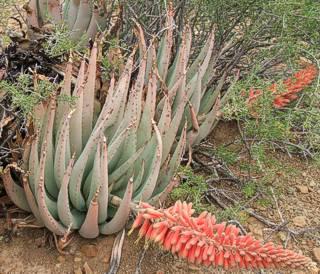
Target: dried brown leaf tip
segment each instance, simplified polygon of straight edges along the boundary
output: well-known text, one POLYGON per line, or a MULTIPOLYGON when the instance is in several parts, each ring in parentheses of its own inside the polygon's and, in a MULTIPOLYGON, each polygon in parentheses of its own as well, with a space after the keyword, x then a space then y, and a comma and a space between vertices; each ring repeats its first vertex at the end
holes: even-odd
POLYGON ((177 201, 172 207, 158 210, 146 203, 141 203, 139 213, 134 222, 130 233, 135 229, 139 228, 139 239, 143 237, 148 241, 152 241, 157 243, 165 249, 180 257, 188 260, 188 262, 208 266, 222 267, 225 269, 253 269, 276 268, 289 268, 294 269, 303 267, 310 263, 309 258, 278 246, 270 242, 265 244, 249 235, 240 235, 240 231, 238 227, 224 223, 216 223, 215 217, 208 212, 204 212, 197 217, 193 217, 194 210, 191 203, 177 201))
MULTIPOLYGON (((312 83, 316 77, 318 73, 318 71, 315 65, 309 65, 295 73, 292 77, 287 79, 283 81, 282 86, 285 91, 280 93, 279 91, 279 87, 276 82, 270 86, 267 90, 271 92, 274 96, 273 104, 275 108, 280 108, 284 107, 294 100, 298 98, 297 93, 301 92, 304 89, 312 83)), ((263 92, 262 90, 256 90, 251 87, 247 104, 251 105, 255 102, 257 98, 261 96, 263 92)))

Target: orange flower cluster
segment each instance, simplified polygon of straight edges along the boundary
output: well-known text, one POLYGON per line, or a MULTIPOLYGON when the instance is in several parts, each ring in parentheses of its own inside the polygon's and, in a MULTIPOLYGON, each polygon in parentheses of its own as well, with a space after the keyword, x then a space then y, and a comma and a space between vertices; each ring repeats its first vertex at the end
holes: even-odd
MULTIPOLYGON (((274 107, 281 108, 287 105, 298 97, 297 94, 309 85, 310 85, 317 75, 317 69, 315 65, 310 65, 305 68, 295 73, 292 78, 289 78, 283 81, 283 85, 286 91, 282 93, 278 93, 278 87, 276 83, 272 84, 268 89, 268 91, 272 92, 275 96, 273 103, 274 107)), ((249 94, 248 104, 252 104, 263 92, 262 90, 256 90, 251 87, 249 94)))
POLYGON ((248 269, 281 268, 286 267, 294 269, 304 266, 310 262, 309 259, 290 250, 286 250, 279 246, 275 246, 271 243, 262 244, 259 240, 255 240, 251 235, 240 235, 239 228, 233 225, 228 225, 225 223, 217 224, 214 216, 207 212, 204 212, 197 217, 192 217, 194 211, 191 204, 185 202, 177 201, 174 206, 167 209, 160 209, 158 210, 146 203, 141 203, 139 213, 134 222, 131 230, 129 234, 135 229, 140 228, 139 233, 139 239, 145 237, 146 241, 152 241, 157 243, 165 249, 182 258, 186 259, 191 263, 201 264, 207 266, 218 266, 227 269, 248 269))

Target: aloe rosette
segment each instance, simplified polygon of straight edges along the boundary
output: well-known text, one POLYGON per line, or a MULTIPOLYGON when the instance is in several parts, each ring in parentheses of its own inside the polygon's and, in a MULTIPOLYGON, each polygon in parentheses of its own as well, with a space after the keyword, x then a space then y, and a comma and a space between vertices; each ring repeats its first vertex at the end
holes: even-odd
POLYGON ((156 51, 156 41, 151 41, 147 48, 142 29, 138 24, 135 30, 138 40, 139 57, 134 49, 128 58, 124 68, 118 79, 111 77, 106 100, 101 107, 95 100, 98 51, 97 42, 93 46, 88 63, 83 59, 78 73, 75 86, 72 85, 72 60, 67 64, 64 80, 59 95, 52 94, 51 98, 35 107, 33 121, 34 133, 25 144, 23 184, 15 181, 16 177, 12 176, 12 166, 7 167, 3 176, 4 185, 8 194, 17 206, 33 213, 39 223, 58 235, 66 234, 68 228, 78 230, 83 237, 94 238, 100 233, 109 234, 119 231, 125 224, 129 215, 131 202, 145 201, 154 204, 164 199, 175 183, 172 179, 186 146, 191 149, 192 145, 197 144, 210 133, 212 128, 216 125, 220 108, 226 100, 229 91, 220 99, 221 85, 213 89, 208 89, 212 70, 214 38, 213 31, 195 61, 189 66, 191 39, 190 30, 187 26, 181 36, 181 44, 172 63, 173 26, 173 13, 171 8, 167 17, 167 27, 156 51), (62 96, 75 96, 75 101, 73 106, 58 98, 62 96), (112 202, 114 197, 122 199, 119 207, 113 207, 112 202), (134 64, 139 64, 133 75, 134 64))
POLYGON ((70 32, 70 38, 74 41, 78 41, 84 36, 88 39, 94 39, 97 33, 106 29, 111 15, 107 10, 108 9, 107 2, 103 1, 83 0, 67 0, 62 2, 59 0, 30 0, 26 8, 27 16, 27 21, 29 29, 40 29, 48 23, 60 24, 64 24, 70 32))

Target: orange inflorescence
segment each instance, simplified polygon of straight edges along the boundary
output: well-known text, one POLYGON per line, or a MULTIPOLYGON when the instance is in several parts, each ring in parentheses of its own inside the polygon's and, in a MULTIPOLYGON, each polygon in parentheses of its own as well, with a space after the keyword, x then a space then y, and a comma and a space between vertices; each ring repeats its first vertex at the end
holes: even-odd
MULTIPOLYGON (((292 77, 287 79, 283 81, 283 85, 286 91, 282 93, 278 93, 278 87, 276 83, 272 84, 268 89, 268 91, 272 92, 275 96, 273 103, 274 107, 281 108, 285 106, 297 98, 297 94, 309 85, 310 85, 317 75, 317 69, 315 65, 310 65, 305 68, 295 73, 292 77)), ((248 103, 250 104, 256 100, 262 93, 262 90, 255 90, 250 88, 248 103)))
POLYGON ((290 250, 284 249, 271 243, 262 244, 260 240, 256 240, 250 235, 240 235, 240 231, 238 227, 224 223, 217 224, 214 216, 207 212, 204 212, 197 217, 191 217, 194 212, 191 204, 185 202, 177 201, 174 206, 167 209, 156 209, 148 204, 142 202, 140 205, 141 210, 135 220, 130 233, 135 229, 140 228, 139 233, 139 239, 143 237, 148 241, 156 242, 166 250, 178 255, 179 257, 187 259, 190 263, 201 264, 207 266, 218 266, 228 269, 252 269, 275 268, 299 268, 306 265, 311 261, 307 258, 290 250))

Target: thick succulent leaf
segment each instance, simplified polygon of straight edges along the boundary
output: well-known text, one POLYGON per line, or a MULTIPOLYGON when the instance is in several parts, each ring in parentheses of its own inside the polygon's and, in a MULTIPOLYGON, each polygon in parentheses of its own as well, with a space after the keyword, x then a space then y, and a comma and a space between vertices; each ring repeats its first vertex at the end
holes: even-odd
POLYGON ((55 153, 54 166, 54 172, 56 184, 57 184, 59 189, 60 189, 61 183, 63 179, 66 168, 71 157, 70 150, 70 138, 69 134, 70 124, 72 113, 69 113, 65 118, 60 127, 60 129, 57 136, 57 141, 55 153))
POLYGON ((215 105, 212 109, 206 116, 206 117, 204 121, 200 126, 198 135, 194 141, 194 145, 195 145, 199 144, 202 140, 208 136, 212 130, 213 125, 218 122, 217 117, 217 115, 220 110, 220 101, 219 96, 215 104, 215 105))
POLYGON ((39 158, 38 154, 39 138, 39 134, 36 134, 36 135, 32 141, 30 155, 28 163, 29 165, 29 169, 28 167, 29 173, 29 181, 30 187, 33 193, 35 194, 35 190, 37 175, 39 168, 39 158))
POLYGON ((28 27, 29 28, 39 28, 40 26, 38 15, 37 4, 37 0, 33 0, 29 1, 28 7, 26 11, 27 13, 27 18, 26 16, 28 27))
POLYGON ((98 25, 99 11, 97 7, 94 7, 93 10, 91 19, 86 33, 87 38, 94 40, 95 37, 98 31, 98 25))
POLYGON ((31 210, 26 197, 23 187, 22 187, 15 182, 11 175, 11 168, 15 168, 14 167, 13 165, 8 165, 10 166, 7 166, 2 174, 3 185, 4 185, 6 192, 9 197, 16 206, 28 212, 31 212, 31 210))
POLYGON ((48 229, 52 232, 57 235, 63 235, 67 232, 67 228, 65 227, 54 218, 51 214, 48 208, 46 203, 47 197, 45 187, 45 172, 46 154, 46 150, 44 150, 41 156, 40 161, 38 180, 38 187, 36 188, 37 194, 36 196, 39 209, 39 213, 43 222, 48 229))
POLYGON ((156 144, 153 145, 157 147, 156 148, 152 161, 149 168, 147 166, 145 171, 145 175, 143 179, 143 183, 140 189, 135 196, 134 200, 141 200, 146 201, 151 197, 157 182, 158 177, 161 165, 163 146, 161 136, 161 134, 157 126, 154 121, 153 128, 154 126, 155 136, 156 144))
POLYGON ((172 179, 180 164, 181 159, 185 151, 186 142, 187 126, 186 124, 185 126, 179 141, 170 160, 167 165, 163 165, 160 172, 159 176, 158 181, 159 182, 153 194, 153 196, 161 195, 162 192, 166 191, 166 189, 169 185, 172 179))
POLYGON ((56 24, 60 23, 62 18, 61 13, 62 13, 61 9, 60 0, 47 0, 47 4, 49 16, 49 19, 52 19, 54 24, 55 22, 56 24))
POLYGON ((99 208, 98 199, 99 191, 97 191, 94 196, 89 206, 86 217, 79 231, 79 233, 82 237, 87 238, 95 238, 99 235, 98 216, 99 208))
POLYGON ((137 147, 139 148, 143 145, 149 140, 150 140, 152 133, 152 119, 154 119, 155 110, 156 104, 156 94, 157 84, 156 86, 157 80, 156 76, 153 72, 150 76, 148 84, 147 93, 145 103, 143 108, 143 112, 137 133, 137 147))
POLYGON ((50 101, 48 111, 48 123, 45 125, 44 140, 42 144, 41 149, 42 152, 46 152, 45 175, 45 183, 46 189, 52 197, 57 198, 58 194, 58 190, 57 185, 54 178, 54 157, 53 134, 53 129, 56 107, 56 101, 54 97, 50 99, 50 101))
POLYGON ((145 85, 147 85, 151 76, 154 72, 152 70, 153 67, 155 62, 156 62, 156 51, 155 46, 153 42, 154 41, 150 41, 150 45, 147 49, 147 61, 146 66, 145 81, 145 85))
POLYGON ((26 138, 23 144, 22 162, 22 164, 21 166, 24 171, 27 171, 28 169, 28 163, 30 156, 32 144, 32 136, 31 138, 30 136, 26 138))
POLYGON ((76 210, 72 210, 71 207, 69 200, 69 192, 68 187, 72 169, 74 162, 74 158, 71 158, 65 171, 61 185, 60 191, 58 197, 57 203, 57 207, 59 218, 63 224, 67 227, 71 227, 73 229, 79 229, 84 220, 85 216, 84 214, 76 210))
POLYGON ((85 75, 85 60, 83 60, 80 67, 73 95, 77 97, 75 104, 75 110, 71 118, 70 127, 70 140, 72 140, 71 145, 71 154, 75 153, 76 159, 78 158, 82 151, 83 146, 82 143, 82 120, 83 98, 84 81, 85 75))
POLYGON ((68 63, 67 63, 65 72, 64 81, 62 86, 61 91, 58 97, 58 104, 56 112, 56 116, 54 122, 54 136, 56 137, 57 133, 65 115, 70 112, 70 105, 64 97, 70 97, 71 95, 71 89, 72 69, 73 65, 71 59, 69 59, 68 63))
POLYGON ((133 153, 131 157, 117 168, 115 171, 110 174, 109 179, 110 184, 114 184, 114 185, 113 189, 117 190, 118 188, 122 186, 115 187, 118 185, 116 183, 128 170, 129 169, 134 166, 134 164, 144 150, 144 147, 143 147, 139 149, 134 153, 133 153))
POLYGON ((40 215, 39 209, 34 195, 31 189, 28 181, 27 176, 23 176, 22 182, 23 180, 23 186, 25 194, 27 201, 32 213, 36 219, 37 221, 37 225, 42 226, 44 225, 40 215))
POLYGON ((212 31, 209 36, 206 42, 206 43, 195 60, 190 67, 187 72, 187 83, 192 79, 197 72, 199 67, 202 66, 202 73, 204 74, 206 70, 205 68, 208 66, 210 59, 211 58, 214 44, 214 31, 212 31))
POLYGON ((101 172, 101 179, 100 190, 98 198, 99 207, 98 222, 99 224, 103 223, 107 220, 108 214, 107 210, 108 208, 108 199, 109 195, 108 178, 108 154, 107 143, 106 138, 103 138, 103 142, 101 148, 101 168, 100 166, 101 172))
POLYGON ((100 233, 103 234, 108 235, 113 234, 120 231, 125 225, 128 219, 130 213, 130 209, 133 190, 133 179, 131 178, 128 183, 127 186, 126 191, 118 209, 112 220, 110 222, 102 224, 99 227, 100 233))
POLYGON ((140 187, 142 183, 143 178, 145 169, 145 163, 143 160, 142 162, 139 169, 138 168, 138 173, 134 178, 133 193, 137 193, 136 192, 140 187))
MULTIPOLYGON (((167 80, 167 85, 170 91, 179 79, 181 79, 182 75, 187 72, 186 71, 186 67, 187 68, 190 51, 192 38, 191 37, 191 30, 189 26, 188 25, 184 31, 183 31, 181 39, 181 43, 173 63, 169 70, 167 80)), ((170 93, 169 91, 169 96, 171 96, 170 93)))
POLYGON ((94 161, 91 178, 90 182, 89 193, 87 200, 87 207, 89 208, 91 202, 95 194, 99 188, 101 184, 102 171, 101 168, 101 141, 102 137, 99 138, 101 138, 99 142, 97 147, 95 156, 94 161))
POLYGON ((82 122, 82 135, 83 133, 82 139, 83 143, 86 143, 90 136, 93 128, 94 101, 95 97, 95 84, 96 80, 97 50, 97 45, 98 44, 94 43, 89 60, 89 64, 87 74, 87 79, 84 87, 83 98, 82 122))
POLYGON ((170 4, 170 6, 168 10, 166 24, 166 29, 165 33, 160 42, 160 45, 157 57, 158 63, 158 69, 160 77, 164 80, 166 79, 168 71, 168 69, 171 57, 171 52, 173 41, 173 8, 170 4))
POLYGON ((69 0, 64 2, 64 14, 63 12, 64 17, 64 21, 67 22, 67 26, 69 30, 72 30, 75 22, 76 21, 79 8, 80 4, 80 0, 69 0))
POLYGON ((72 31, 70 37, 73 41, 78 41, 85 34, 88 27, 90 23, 92 11, 89 2, 89 0, 80 0, 80 4, 78 10, 77 17, 73 26, 72 31))
POLYGON ((163 108, 162 112, 158 125, 159 130, 161 135, 163 136, 168 130, 170 126, 171 120, 171 107, 170 102, 168 96, 165 96, 165 99, 163 108))
POLYGON ((163 137, 163 142, 166 146, 163 146, 163 151, 162 160, 161 164, 165 163, 164 162, 167 158, 171 150, 173 144, 175 140, 180 124, 181 124, 187 100, 186 95, 180 102, 180 103, 174 116, 171 122, 169 130, 166 133, 163 137))

